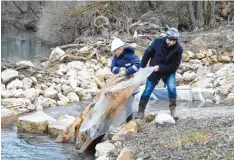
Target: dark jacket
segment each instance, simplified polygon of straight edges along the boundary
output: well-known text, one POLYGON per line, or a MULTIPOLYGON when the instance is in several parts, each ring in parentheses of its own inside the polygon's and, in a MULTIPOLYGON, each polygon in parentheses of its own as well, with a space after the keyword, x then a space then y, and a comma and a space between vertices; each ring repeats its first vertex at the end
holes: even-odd
POLYGON ((166 38, 165 37, 161 38, 156 38, 147 49, 146 49, 141 61, 141 66, 142 68, 146 67, 147 64, 150 59, 150 64, 148 65, 152 66, 159 65, 159 70, 158 72, 154 72, 147 78, 150 80, 156 80, 160 79, 161 76, 165 76, 173 72, 176 72, 181 62, 183 49, 179 42, 177 42, 175 46, 172 48, 168 50, 166 47, 166 38))
POLYGON ((125 67, 126 69, 125 71, 127 75, 133 74, 139 70, 140 66, 140 62, 139 58, 135 55, 134 50, 132 47, 128 46, 129 47, 124 48, 124 50, 122 54, 118 57, 115 55, 112 60, 111 68, 111 72, 115 74, 118 74, 120 70, 121 67, 125 67))

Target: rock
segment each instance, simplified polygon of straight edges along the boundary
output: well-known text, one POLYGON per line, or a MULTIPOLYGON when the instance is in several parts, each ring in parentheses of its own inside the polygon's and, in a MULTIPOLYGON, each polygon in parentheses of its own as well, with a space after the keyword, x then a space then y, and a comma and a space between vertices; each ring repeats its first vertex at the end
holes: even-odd
POLYGON ((89 53, 92 49, 92 48, 88 46, 85 46, 80 49, 79 50, 80 53, 89 53))
POLYGON ((65 94, 65 96, 69 94, 69 93, 73 91, 73 89, 69 86, 65 84, 64 84, 61 86, 62 90, 64 96, 65 94))
POLYGON ((1 73, 1 77, 2 81, 4 84, 17 77, 18 75, 18 71, 11 69, 7 69, 5 70, 1 73))
POLYGON ((196 59, 192 59, 188 62, 191 64, 193 64, 202 65, 202 64, 201 60, 196 59))
POLYGON ((49 58, 50 62, 53 62, 59 60, 61 56, 63 56, 65 53, 63 50, 58 47, 54 48, 56 49, 53 49, 51 53, 49 58))
POLYGON ((183 82, 183 78, 181 74, 177 73, 176 74, 176 81, 179 83, 183 82))
POLYGON ((206 53, 206 56, 211 57, 213 54, 211 49, 208 49, 206 53))
POLYGON ((218 62, 227 63, 231 61, 229 60, 231 60, 229 56, 218 56, 217 58, 218 62))
POLYGON ((83 71, 78 71, 77 74, 79 79, 86 81, 88 81, 92 78, 90 77, 94 75, 93 73, 88 71, 89 70, 81 70, 83 71))
POLYGON ((55 100, 49 98, 45 98, 41 96, 40 95, 37 99, 36 97, 35 103, 36 107, 38 105, 40 105, 44 108, 51 107, 55 107, 57 103, 56 102, 55 100))
POLYGON ((50 98, 53 99, 57 97, 58 91, 55 90, 55 89, 51 87, 49 88, 44 91, 44 95, 46 98, 50 98))
POLYGON ((162 113, 159 113, 155 118, 154 123, 157 123, 162 125, 167 123, 170 124, 175 124, 175 122, 174 118, 170 115, 162 113))
POLYGON ((43 78, 43 77, 40 73, 39 75, 38 73, 37 78, 43 78))
POLYGON ((105 156, 109 156, 111 154, 109 153, 114 153, 116 149, 114 145, 108 141, 107 141, 100 143, 96 145, 95 149, 96 149, 95 157, 105 156))
MULTIPOLYGON (((63 93, 59 93, 58 96, 59 100, 63 103, 61 104, 65 104, 69 103, 70 100, 68 100, 70 99, 65 96, 61 94, 63 93)), ((71 91, 71 93, 72 93, 72 92, 71 91)))
POLYGON ((43 111, 43 107, 41 105, 37 105, 39 106, 36 106, 36 111, 43 111))
MULTIPOLYGON (((30 79, 26 77, 27 78, 24 78, 22 82, 23 82, 23 87, 24 89, 28 89, 31 88, 33 81, 30 79)), ((35 78, 35 77, 34 76, 34 78, 35 78)))
POLYGON ((204 102, 205 100, 202 94, 202 88, 192 88, 192 98, 193 96, 192 100, 195 101, 197 101, 204 102))
POLYGON ((187 51, 187 55, 190 56, 188 57, 192 59, 195 58, 195 54, 193 52, 189 51, 187 51))
POLYGON ((100 60, 99 60, 102 65, 106 65, 107 63, 107 59, 105 57, 101 57, 100 60))
POLYGON ((177 86, 177 100, 186 101, 192 101, 193 100, 193 96, 192 91, 191 89, 179 89, 177 86))
POLYGON ((48 130, 49 134, 57 136, 63 132, 69 125, 73 123, 76 118, 72 116, 67 115, 63 115, 59 117, 56 122, 54 122, 50 124, 49 123, 48 130))
POLYGON ((196 78, 196 74, 194 72, 188 71, 183 74, 183 80, 185 81, 189 81, 187 82, 194 80, 196 78))
POLYGON ((68 66, 65 64, 60 64, 59 66, 59 70, 57 70, 64 74, 66 74, 68 71, 68 66))
POLYGON ((22 81, 21 82, 18 78, 14 80, 7 85, 7 89, 18 89, 23 88, 23 84, 22 81))
POLYGON ((2 90, 1 97, 4 98, 11 98, 15 95, 14 94, 13 90, 4 90, 3 92, 2 90))
POLYGON ((92 97, 90 93, 85 93, 83 94, 82 95, 82 100, 88 100, 92 99, 92 97))
POLYGON ((6 108, 8 108, 12 110, 14 110, 20 113, 31 111, 35 109, 35 106, 31 104, 31 101, 29 99, 25 98, 5 98, 7 99, 2 99, 2 106, 6 108))
POLYGON ((60 85, 56 85, 55 87, 54 85, 54 89, 58 91, 58 92, 62 92, 62 89, 60 85))
POLYGON ((184 62, 188 62, 190 58, 189 57, 188 55, 183 54, 182 57, 182 61, 184 62))
POLYGON ((94 88, 92 89, 87 89, 86 92, 91 94, 91 96, 96 96, 96 95, 98 91, 98 89, 94 88))
POLYGON ((205 54, 200 52, 201 53, 196 53, 196 58, 200 59, 205 58, 205 54))
POLYGON ((96 65, 98 62, 96 59, 91 59, 91 61, 90 59, 91 63, 96 65))
POLYGON ((125 147, 121 152, 117 159, 118 160, 134 160, 135 158, 132 151, 129 149, 125 147))
POLYGON ((6 88, 5 84, 2 84, 1 82, 1 91, 7 90, 6 89, 6 88))
POLYGON ((79 98, 75 92, 70 92, 67 96, 68 99, 73 102, 79 102, 79 98))
POLYGON ((105 67, 101 69, 96 72, 96 77, 99 78, 103 83, 104 81, 105 80, 109 78, 113 75, 110 70, 110 68, 106 67, 105 67))
POLYGON ((14 90, 14 97, 19 98, 25 98, 25 95, 23 90, 21 89, 17 89, 19 90, 14 90))
POLYGON ((35 84, 38 82, 36 78, 35 77, 31 77, 31 79, 34 85, 35 84))
POLYGON ((62 78, 61 79, 60 83, 63 85, 64 84, 69 85, 69 80, 62 78))
POLYGON ((32 101, 34 101, 37 96, 37 93, 35 89, 33 88, 32 88, 25 90, 24 95, 24 96, 32 101))
POLYGON ((230 93, 231 93, 232 90, 234 86, 234 84, 230 83, 232 84, 229 83, 227 83, 219 87, 220 91, 220 94, 226 96, 230 93))
POLYGON ((16 65, 18 68, 22 69, 35 68, 35 66, 32 62, 28 61, 19 61, 21 62, 17 62, 16 65))
POLYGON ((234 105, 234 93, 230 93, 227 97, 226 99, 222 100, 221 99, 221 103, 222 103, 230 105, 234 105))
POLYGON ((212 89, 207 89, 203 88, 201 91, 202 94, 205 100, 208 99, 213 99, 214 97, 214 90, 212 89))
POLYGON ((108 156, 101 156, 96 159, 97 160, 110 160, 110 157, 108 156))
POLYGON ((77 77, 72 76, 68 78, 70 86, 73 88, 71 89, 75 89, 77 86, 77 84, 78 86, 80 82, 79 81, 77 77))
POLYGON ((86 68, 85 64, 83 62, 79 61, 74 61, 67 63, 67 66, 68 70, 72 70, 71 69, 75 70, 80 71, 86 68))
POLYGON ((12 124, 17 121, 18 117, 18 115, 13 111, 3 107, 1 107, 1 127, 5 127, 7 125, 12 124))
POLYGON ((38 112, 25 116, 19 117, 17 123, 17 128, 22 131, 24 132, 37 133, 41 133, 39 134, 46 133, 48 129, 48 125, 56 121, 55 119, 46 114, 42 111, 36 111, 38 112))
POLYGON ((206 77, 208 78, 204 77, 200 77, 198 81, 192 84, 192 87, 195 88, 199 87, 202 88, 213 88, 213 83, 214 79, 211 77, 206 77))
POLYGON ((213 61, 211 62, 216 62, 214 63, 218 62, 218 56, 216 55, 214 55, 209 58, 213 61))

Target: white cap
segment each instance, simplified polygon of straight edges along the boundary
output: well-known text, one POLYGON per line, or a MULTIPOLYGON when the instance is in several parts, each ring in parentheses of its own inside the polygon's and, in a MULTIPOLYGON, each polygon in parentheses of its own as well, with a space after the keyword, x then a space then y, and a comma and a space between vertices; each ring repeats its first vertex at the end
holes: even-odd
POLYGON ((112 41, 111 48, 111 52, 112 52, 119 48, 124 46, 125 44, 121 39, 117 38, 116 38, 112 41))

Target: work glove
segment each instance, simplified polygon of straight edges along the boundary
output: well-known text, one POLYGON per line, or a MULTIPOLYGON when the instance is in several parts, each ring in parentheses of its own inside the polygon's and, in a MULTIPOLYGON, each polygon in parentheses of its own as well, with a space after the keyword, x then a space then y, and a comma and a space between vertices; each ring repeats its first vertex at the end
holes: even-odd
POLYGON ((126 74, 125 70, 123 70, 119 72, 118 76, 121 77, 126 75, 126 74))
POLYGON ((120 69, 120 73, 122 71, 124 71, 127 69, 125 67, 121 67, 120 69))

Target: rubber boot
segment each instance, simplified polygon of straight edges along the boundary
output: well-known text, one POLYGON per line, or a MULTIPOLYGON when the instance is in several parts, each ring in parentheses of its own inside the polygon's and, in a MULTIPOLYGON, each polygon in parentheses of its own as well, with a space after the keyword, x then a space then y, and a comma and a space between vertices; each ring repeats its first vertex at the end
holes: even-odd
POLYGON ((179 117, 176 113, 176 108, 175 110, 176 106, 176 99, 169 99, 169 103, 170 113, 172 117, 176 120, 180 119, 179 118, 179 117))
POLYGON ((127 123, 133 119, 133 114, 131 114, 131 115, 127 117, 126 122, 127 123))
POLYGON ((148 100, 140 100, 139 104, 139 108, 137 117, 135 119, 139 118, 140 119, 144 118, 144 113, 146 106, 148 102, 148 100))

